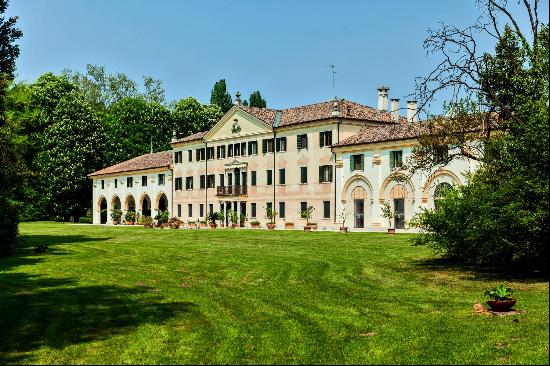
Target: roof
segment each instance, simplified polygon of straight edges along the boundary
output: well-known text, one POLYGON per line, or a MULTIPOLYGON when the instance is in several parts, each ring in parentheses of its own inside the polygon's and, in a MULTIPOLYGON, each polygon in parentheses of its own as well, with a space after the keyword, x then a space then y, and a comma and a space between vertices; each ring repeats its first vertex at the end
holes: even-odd
POLYGON ((168 167, 173 162, 173 155, 172 151, 165 151, 142 155, 132 159, 128 160, 89 174, 88 177, 117 173, 136 171, 155 168, 168 167))
MULTIPOLYGON (((356 120, 365 120, 383 123, 395 123, 390 112, 377 110, 377 109, 344 99, 338 99, 329 101, 285 109, 279 110, 240 106, 236 106, 240 109, 263 121, 270 126, 274 126, 274 122, 279 111, 280 113, 280 122, 275 126, 280 127, 315 121, 330 119, 335 117, 356 120), (335 110, 340 114, 334 115, 335 110)), ((406 121, 402 116, 400 122, 406 121)))
POLYGON ((209 131, 201 131, 183 138, 178 139, 174 141, 172 141, 172 143, 176 143, 185 142, 191 141, 198 140, 202 139, 203 137, 209 131))
POLYGON ((418 122, 414 123, 403 123, 386 126, 368 126, 364 128, 358 133, 347 138, 334 145, 334 147, 356 145, 388 141, 403 140, 417 138, 427 133, 427 126, 421 123, 418 122))

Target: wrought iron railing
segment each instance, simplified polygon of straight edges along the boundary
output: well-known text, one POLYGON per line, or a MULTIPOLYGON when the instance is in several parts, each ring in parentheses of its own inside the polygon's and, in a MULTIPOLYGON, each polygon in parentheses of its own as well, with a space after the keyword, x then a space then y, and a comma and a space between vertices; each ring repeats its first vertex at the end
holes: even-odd
POLYGON ((217 196, 238 196, 247 195, 247 186, 245 185, 232 185, 228 186, 218 186, 217 189, 217 196))

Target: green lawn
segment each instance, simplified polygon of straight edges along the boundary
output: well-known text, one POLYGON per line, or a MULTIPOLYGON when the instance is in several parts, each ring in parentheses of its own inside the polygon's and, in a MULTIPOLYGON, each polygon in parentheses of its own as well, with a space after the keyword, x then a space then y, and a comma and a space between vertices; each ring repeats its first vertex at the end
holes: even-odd
POLYGON ((548 282, 540 279, 512 279, 445 266, 427 249, 411 246, 408 235, 390 236, 386 234, 247 230, 180 230, 90 226, 50 223, 21 224, 21 232, 27 239, 14 257, 0 259, 0 363, 234 363, 349 363, 508 364, 527 363, 548 364, 549 310, 548 282), (518 300, 516 308, 526 310, 527 314, 500 318, 474 314, 473 304, 484 299, 482 291, 503 281, 515 289, 518 300), (48 254, 34 254, 32 249, 35 244, 49 244, 48 254))

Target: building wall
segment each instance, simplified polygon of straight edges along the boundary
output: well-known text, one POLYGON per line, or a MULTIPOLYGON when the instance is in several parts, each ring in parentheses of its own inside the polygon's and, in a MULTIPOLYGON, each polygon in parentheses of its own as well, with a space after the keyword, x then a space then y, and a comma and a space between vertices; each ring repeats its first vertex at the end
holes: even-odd
MULTIPOLYGON (((467 182, 466 178, 464 173, 475 171, 478 166, 477 162, 466 159, 454 160, 447 166, 435 169, 428 173, 422 172, 417 172, 411 176, 408 172, 390 168, 390 152, 401 150, 403 162, 411 155, 415 140, 407 140, 337 148, 337 217, 340 212, 346 215, 346 225, 352 230, 363 230, 355 227, 356 212, 354 194, 354 188, 361 187, 356 192, 364 192, 367 196, 357 198, 364 201, 364 230, 384 230, 391 225, 387 218, 382 217, 381 210, 384 202, 388 202, 393 212, 395 209, 394 198, 404 198, 404 218, 406 224, 421 208, 434 208, 434 192, 439 183, 447 183, 451 185, 461 185, 467 182), (364 169, 351 171, 351 156, 360 154, 364 155, 364 169)), ((342 221, 339 216, 338 223, 342 221)), ((393 220, 391 226, 395 226, 393 220)))
POLYGON ((107 223, 111 223, 111 213, 115 206, 117 196, 120 201, 120 205, 124 215, 128 210, 128 206, 132 198, 134 199, 136 212, 141 213, 143 206, 143 201, 149 197, 151 204, 151 215, 154 217, 158 212, 160 198, 163 194, 166 196, 169 212, 172 217, 172 176, 171 169, 167 168, 136 171, 129 173, 121 173, 103 176, 99 176, 93 177, 93 223, 97 224, 101 223, 101 218, 100 207, 102 199, 105 199, 107 204, 107 223), (165 174, 165 182, 163 186, 158 184, 158 174, 165 174), (128 188, 127 183, 127 177, 133 178, 133 186, 128 188), (147 176, 147 186, 142 186, 142 176, 147 176), (117 179, 117 186, 115 189, 115 179, 117 179), (105 184, 102 190, 102 180, 105 184))

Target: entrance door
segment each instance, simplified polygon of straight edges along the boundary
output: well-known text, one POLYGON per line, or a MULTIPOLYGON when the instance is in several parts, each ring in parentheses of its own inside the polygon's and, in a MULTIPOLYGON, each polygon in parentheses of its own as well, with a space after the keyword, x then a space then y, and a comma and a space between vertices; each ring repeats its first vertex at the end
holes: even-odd
MULTIPOLYGON (((240 202, 240 212, 242 216, 243 214, 245 218, 246 216, 246 202, 240 202)), ((239 216, 240 226, 240 227, 244 227, 245 225, 243 224, 245 224, 244 220, 242 221, 240 221, 240 217, 239 216)))
POLYGON ((355 224, 355 228, 364 228, 364 200, 362 199, 355 199, 354 202, 354 210, 355 224))
POLYGON ((225 223, 225 226, 228 227, 229 223, 229 217, 228 213, 230 209, 231 211, 231 203, 230 201, 226 201, 225 207, 226 206, 224 213, 225 217, 224 219, 225 223))
POLYGON ((398 229, 403 229, 405 225, 404 226, 405 221, 404 219, 405 215, 404 206, 404 199, 402 198, 397 198, 399 199, 394 199, 394 204, 395 224, 395 228, 398 229))

